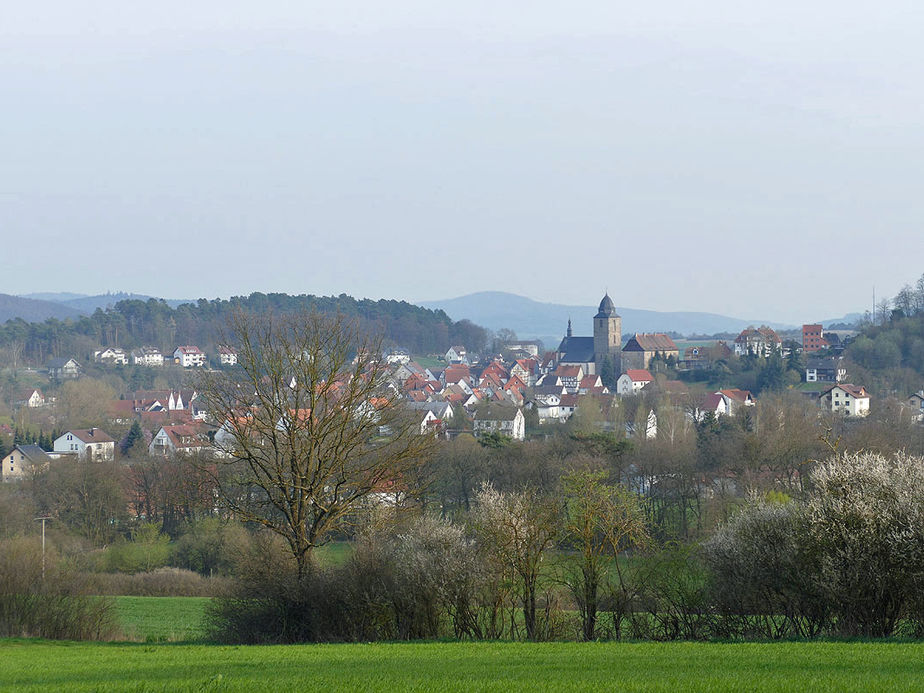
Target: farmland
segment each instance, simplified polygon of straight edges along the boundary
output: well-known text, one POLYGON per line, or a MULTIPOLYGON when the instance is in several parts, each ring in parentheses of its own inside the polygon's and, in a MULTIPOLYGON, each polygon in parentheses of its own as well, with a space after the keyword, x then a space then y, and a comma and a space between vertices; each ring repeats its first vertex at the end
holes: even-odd
POLYGON ((924 645, 892 642, 731 643, 438 643, 415 643, 230 647, 214 645, 99 644, 16 640, 0 641, 0 688, 26 691, 185 690, 242 691, 312 689, 392 691, 401 690, 585 690, 621 688, 627 690, 773 690, 810 691, 881 690, 897 691, 918 689, 924 676, 924 645))

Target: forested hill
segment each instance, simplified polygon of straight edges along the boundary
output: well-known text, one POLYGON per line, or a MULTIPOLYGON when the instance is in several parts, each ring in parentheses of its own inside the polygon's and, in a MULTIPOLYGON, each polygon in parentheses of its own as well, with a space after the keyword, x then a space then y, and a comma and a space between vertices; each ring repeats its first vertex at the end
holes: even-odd
POLYGON ((202 299, 173 308, 161 300, 124 300, 105 310, 99 309, 89 316, 68 320, 50 319, 40 323, 30 323, 20 319, 10 320, 0 327, 0 348, 20 352, 18 361, 40 365, 52 357, 85 357, 101 346, 116 346, 128 349, 143 345, 151 345, 171 353, 178 344, 194 344, 204 349, 212 349, 233 310, 237 309, 257 313, 311 310, 328 313, 338 312, 350 319, 356 319, 364 330, 382 334, 387 343, 404 347, 417 354, 444 353, 451 344, 462 344, 473 350, 480 350, 488 340, 486 330, 467 321, 454 322, 442 311, 422 308, 403 301, 356 299, 346 295, 323 297, 300 295, 254 293, 248 296, 211 300, 202 299))

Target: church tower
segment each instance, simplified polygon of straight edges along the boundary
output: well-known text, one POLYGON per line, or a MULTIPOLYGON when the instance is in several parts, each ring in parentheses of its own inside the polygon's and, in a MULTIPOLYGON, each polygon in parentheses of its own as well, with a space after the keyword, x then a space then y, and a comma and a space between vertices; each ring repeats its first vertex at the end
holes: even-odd
POLYGON ((598 312, 594 317, 594 354, 596 369, 596 374, 600 375, 603 363, 607 358, 611 358, 617 375, 620 371, 621 339, 621 317, 616 313, 614 304, 607 293, 600 302, 598 312))

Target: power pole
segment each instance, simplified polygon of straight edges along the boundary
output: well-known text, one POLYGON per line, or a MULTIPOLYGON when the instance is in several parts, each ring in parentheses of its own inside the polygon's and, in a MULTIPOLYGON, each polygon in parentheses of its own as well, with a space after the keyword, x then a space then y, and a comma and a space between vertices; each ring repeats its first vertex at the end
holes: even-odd
POLYGON ((49 516, 41 516, 33 519, 36 521, 41 521, 42 525, 42 579, 44 582, 45 576, 46 563, 45 556, 45 545, 46 547, 45 531, 46 521, 53 519, 49 516))

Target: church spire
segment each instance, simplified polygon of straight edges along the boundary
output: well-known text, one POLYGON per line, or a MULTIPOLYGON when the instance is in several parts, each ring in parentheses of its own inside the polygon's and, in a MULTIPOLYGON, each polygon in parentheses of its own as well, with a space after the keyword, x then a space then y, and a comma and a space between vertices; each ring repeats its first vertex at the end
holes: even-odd
POLYGON ((572 327, 571 320, 570 318, 568 320, 567 332, 566 334, 568 338, 572 337, 572 327))

